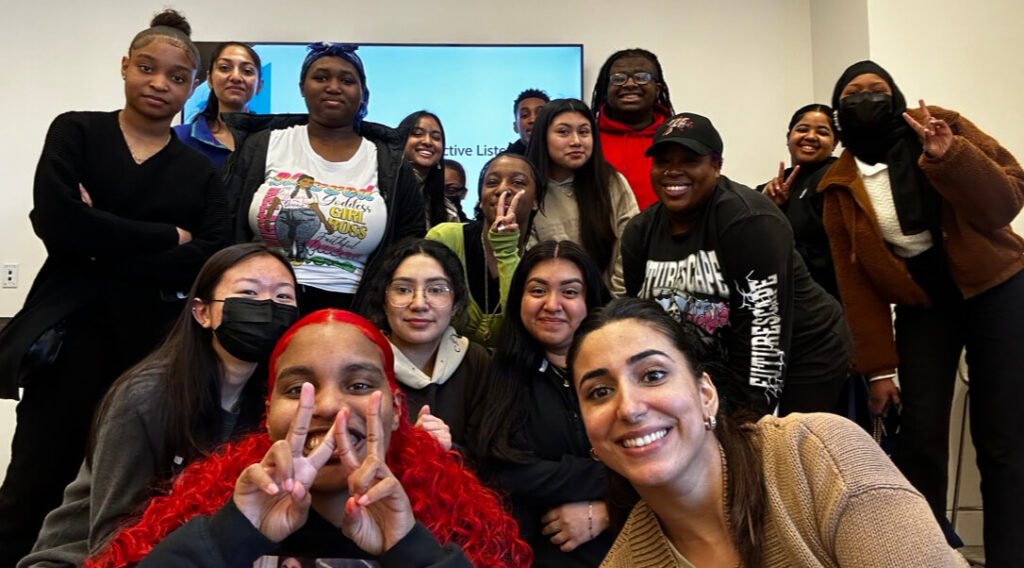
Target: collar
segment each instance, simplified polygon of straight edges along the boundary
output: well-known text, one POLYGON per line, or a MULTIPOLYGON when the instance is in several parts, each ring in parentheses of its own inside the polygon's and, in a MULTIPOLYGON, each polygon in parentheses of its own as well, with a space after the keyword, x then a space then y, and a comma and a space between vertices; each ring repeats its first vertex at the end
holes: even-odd
POLYGON ((202 143, 221 149, 227 149, 227 147, 217 140, 210 129, 206 118, 200 115, 196 117, 191 124, 190 133, 190 137, 202 143))
POLYGON ((865 177, 869 177, 888 169, 888 164, 881 162, 874 164, 868 164, 860 160, 854 156, 855 163, 861 176, 865 177))
POLYGON ((461 364, 468 350, 469 340, 465 337, 459 336, 453 327, 449 326, 443 333, 438 346, 432 375, 428 376, 421 370, 409 361, 402 351, 393 345, 395 376, 398 381, 404 385, 416 389, 422 389, 432 384, 442 385, 452 376, 461 364))

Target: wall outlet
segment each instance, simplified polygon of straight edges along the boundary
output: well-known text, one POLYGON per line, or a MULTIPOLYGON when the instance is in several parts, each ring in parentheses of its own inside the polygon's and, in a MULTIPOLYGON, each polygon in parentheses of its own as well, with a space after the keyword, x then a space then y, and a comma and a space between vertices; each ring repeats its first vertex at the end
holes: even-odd
POLYGON ((16 288, 18 285, 18 271, 19 265, 16 263, 4 263, 2 269, 2 288, 16 288))

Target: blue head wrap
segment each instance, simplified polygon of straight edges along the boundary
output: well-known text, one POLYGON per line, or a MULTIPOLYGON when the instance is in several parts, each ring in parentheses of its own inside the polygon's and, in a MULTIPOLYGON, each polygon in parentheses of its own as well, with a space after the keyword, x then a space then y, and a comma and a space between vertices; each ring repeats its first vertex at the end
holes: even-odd
POLYGON ((353 126, 357 132, 368 111, 369 91, 367 85, 363 64, 359 56, 355 53, 358 48, 357 44, 339 43, 318 42, 307 45, 309 51, 302 64, 300 74, 300 84, 304 81, 309 68, 313 62, 323 57, 330 56, 338 57, 348 62, 357 70, 362 90, 362 102, 353 121, 353 126))

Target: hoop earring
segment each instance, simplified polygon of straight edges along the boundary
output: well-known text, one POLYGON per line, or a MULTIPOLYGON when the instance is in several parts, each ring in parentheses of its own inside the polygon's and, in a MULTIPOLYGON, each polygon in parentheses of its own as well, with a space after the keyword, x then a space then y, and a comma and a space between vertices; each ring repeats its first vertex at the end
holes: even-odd
POLYGON ((596 454, 595 450, 592 446, 589 450, 589 453, 592 459, 599 462, 601 461, 600 459, 596 454))
POLYGON ((704 428, 708 431, 712 431, 716 429, 717 425, 717 420, 715 416, 710 416, 705 418, 704 423, 704 428))

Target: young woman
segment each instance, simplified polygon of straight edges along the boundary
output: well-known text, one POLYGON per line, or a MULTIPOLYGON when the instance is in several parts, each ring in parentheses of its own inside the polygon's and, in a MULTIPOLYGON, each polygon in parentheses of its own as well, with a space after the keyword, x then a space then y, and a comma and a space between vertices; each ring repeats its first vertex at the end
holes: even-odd
POLYGON ((250 381, 260 363, 266 361, 277 339, 297 318, 294 275, 288 262, 259 242, 232 246, 215 253, 199 272, 176 324, 161 346, 118 379, 100 404, 95 420, 89 451, 76 479, 66 488, 62 505, 47 516, 33 552, 19 564, 24 567, 60 562, 78 565, 103 544, 119 523, 145 503, 159 484, 234 434, 254 429, 262 416, 265 386, 261 381, 250 381))
POLYGON ((210 158, 216 168, 220 168, 235 147, 233 135, 222 117, 222 113, 247 112, 249 101, 262 89, 261 62, 259 56, 250 45, 237 42, 223 42, 215 47, 209 63, 206 78, 211 91, 205 107, 188 122, 174 127, 175 134, 187 145, 198 150, 210 158))
POLYGON ((426 238, 439 241, 448 246, 462 261, 469 293, 466 316, 463 322, 457 322, 456 329, 459 333, 486 347, 495 347, 504 316, 509 284, 521 256, 538 203, 545 196, 545 183, 528 160, 523 156, 505 153, 491 159, 482 169, 478 185, 479 216, 469 223, 445 223, 432 228, 426 238))
POLYGON ((607 465, 615 482, 625 478, 627 492, 616 494, 615 507, 633 508, 603 566, 616 567, 719 566, 766 567, 770 566, 821 567, 903 566, 966 567, 967 562, 947 545, 923 498, 900 474, 873 440, 852 422, 829 414, 798 414, 783 418, 766 416, 755 422, 730 416, 715 384, 733 384, 719 375, 729 371, 707 359, 697 334, 687 333, 653 301, 620 298, 582 323, 568 355, 572 378, 594 457, 607 465))
POLYGON ((169 126, 195 86, 199 55, 188 35, 190 27, 180 14, 168 10, 154 17, 151 27, 136 35, 121 63, 125 95, 125 108, 111 112, 68 112, 56 118, 49 129, 36 173, 31 219, 49 254, 23 307, 0 335, 0 397, 17 398, 19 386, 24 386, 9 466, 0 493, 0 565, 12 566, 32 547, 45 514, 61 503, 61 490, 73 479, 82 461, 90 422, 97 403, 114 380, 153 349, 180 312, 186 292, 206 258, 224 244, 227 231, 222 186, 209 160, 178 141, 169 126), (53 441, 60 440, 60 451, 53 451, 53 441))
POLYGON ((1019 323, 1024 314, 1024 242, 1009 225, 1024 201, 1024 170, 1007 150, 957 112, 923 105, 908 112, 903 95, 885 70, 869 60, 848 67, 837 83, 833 95, 844 152, 818 185, 825 194, 824 220, 835 263, 838 286, 854 338, 854 369, 871 377, 871 407, 877 414, 889 403, 902 404, 901 433, 892 457, 909 480, 925 495, 940 523, 945 520, 947 479, 949 415, 960 352, 966 347, 971 380, 970 413, 982 482, 986 558, 991 565, 1024 565, 1024 492, 1019 488, 1024 471, 1024 444, 1019 443, 1019 432, 1024 428, 1023 331, 1019 323), (895 328, 890 313, 890 304, 895 304, 895 328), (892 381, 898 370, 900 388, 892 381))
POLYGON ((803 259, 812 278, 828 292, 838 298, 834 269, 822 219, 824 196, 817 191, 817 185, 827 169, 837 158, 832 156, 837 141, 833 128, 831 107, 819 104, 811 104, 800 108, 793 115, 787 131, 787 145, 791 158, 791 168, 784 168, 784 163, 780 162, 778 175, 765 184, 756 187, 780 207, 788 219, 793 230, 796 249, 803 259))
POLYGON ((464 168, 458 161, 445 158, 441 161, 444 169, 444 194, 446 199, 452 207, 456 210, 458 217, 458 222, 468 222, 469 218, 465 214, 462 206, 462 202, 465 198, 467 194, 467 176, 464 168))
POLYGON ((294 264, 299 287, 299 303, 305 313, 324 307, 349 307, 359 287, 365 268, 381 249, 405 237, 424 235, 423 207, 415 177, 402 155, 403 142, 393 129, 364 121, 369 95, 364 68, 353 44, 312 43, 300 71, 300 91, 305 100, 309 115, 264 116, 237 114, 227 117, 238 147, 225 166, 230 205, 236 216, 236 240, 249 242, 254 235, 284 254, 294 264))
POLYGON ((380 566, 468 566, 467 559, 477 566, 529 566, 530 550, 515 534, 515 523, 501 508, 498 497, 479 483, 454 454, 444 451, 428 433, 410 425, 401 391, 394 379, 392 352, 387 340, 368 320, 341 310, 322 310, 306 316, 284 334, 271 356, 267 430, 225 447, 224 451, 192 464, 177 479, 169 495, 152 501, 138 524, 121 532, 102 553, 85 566, 122 566, 143 560, 141 566, 250 566, 261 554, 316 558, 379 558, 380 566))
POLYGON ((360 311, 389 337, 395 356, 395 376, 406 397, 410 418, 415 417, 416 425, 432 433, 445 449, 465 445, 467 419, 477 399, 491 359, 486 349, 457 333, 451 322, 463 313, 469 300, 461 260, 444 244, 433 240, 417 239, 402 242, 390 248, 370 270, 360 311))
POLYGON ((760 413, 771 413, 778 403, 780 413, 834 410, 846 383, 851 348, 849 333, 838 302, 812 281, 793 245, 792 231, 785 217, 766 197, 721 175, 723 143, 719 134, 707 117, 683 112, 661 125, 648 152, 652 157, 651 182, 660 200, 630 221, 622 237, 623 266, 628 296, 655 299, 679 320, 687 319, 724 344, 735 377, 744 377, 747 397, 736 404, 760 413))
POLYGON ((611 544, 605 503, 606 479, 603 467, 588 456, 588 445, 579 416, 577 400, 565 370, 566 354, 574 332, 587 313, 606 303, 609 297, 596 265, 582 249, 571 241, 546 241, 527 251, 515 273, 509 293, 508 308, 491 373, 470 429, 473 449, 483 471, 487 471, 510 496, 523 537, 535 552, 534 566, 598 566, 611 544))
POLYGON ((445 135, 440 120, 435 114, 422 110, 413 113, 404 118, 399 125, 398 129, 405 137, 404 157, 410 164, 419 182, 424 203, 428 229, 443 222, 459 222, 458 210, 445 197, 445 176, 443 162, 445 135))
POLYGON ((542 109, 535 124, 535 132, 527 151, 527 156, 546 180, 548 188, 534 222, 531 243, 549 240, 570 240, 581 245, 602 270, 606 284, 615 296, 625 293, 622 272, 619 239, 628 220, 638 212, 637 203, 624 177, 613 169, 604 159, 599 138, 595 137, 596 125, 590 111, 583 102, 575 99, 561 99, 549 102, 542 109))
POLYGON ((626 177, 641 211, 658 200, 650 184, 650 158, 645 155, 659 126, 674 114, 667 84, 658 58, 651 51, 636 48, 618 51, 610 56, 599 70, 591 100, 591 109, 597 120, 604 155, 608 162, 626 177))

